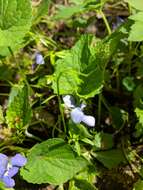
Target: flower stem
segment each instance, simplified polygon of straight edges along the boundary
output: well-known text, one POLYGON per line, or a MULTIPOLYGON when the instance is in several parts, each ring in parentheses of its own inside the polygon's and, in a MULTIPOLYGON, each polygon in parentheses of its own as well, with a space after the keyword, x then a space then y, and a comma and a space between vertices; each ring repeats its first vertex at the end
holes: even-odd
POLYGON ((61 104, 61 100, 59 90, 59 81, 60 75, 57 80, 57 93, 59 106, 60 111, 63 124, 64 128, 64 131, 66 135, 66 127, 64 115, 63 110, 61 104))
POLYGON ((98 120, 97 124, 100 125, 101 117, 101 105, 102 93, 100 93, 98 97, 98 120))
POLYGON ((99 13, 100 13, 102 17, 106 27, 109 35, 112 33, 111 29, 107 20, 102 10, 100 10, 99 13))

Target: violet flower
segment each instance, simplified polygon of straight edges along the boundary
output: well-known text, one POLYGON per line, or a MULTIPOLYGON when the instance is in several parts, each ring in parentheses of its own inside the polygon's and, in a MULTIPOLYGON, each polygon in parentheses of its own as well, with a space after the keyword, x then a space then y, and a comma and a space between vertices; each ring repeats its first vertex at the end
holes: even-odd
POLYGON ((94 127, 95 125, 95 118, 93 116, 87 115, 84 114, 83 110, 86 106, 85 104, 81 104, 80 107, 76 107, 75 104, 73 97, 69 95, 67 95, 63 97, 64 104, 69 108, 71 109, 71 113, 70 113, 72 121, 77 124, 81 123, 82 122, 91 127, 94 127))
POLYGON ((13 178, 12 177, 16 175, 18 172, 20 168, 21 167, 25 165, 27 161, 27 159, 23 156, 21 154, 17 154, 14 156, 10 158, 9 158, 4 154, 0 153, 0 181, 2 181, 5 185, 5 187, 10 188, 14 187, 15 186, 15 182, 13 178))
POLYGON ((42 54, 40 53, 36 53, 35 56, 35 60, 36 64, 41 65, 45 64, 44 58, 42 54))

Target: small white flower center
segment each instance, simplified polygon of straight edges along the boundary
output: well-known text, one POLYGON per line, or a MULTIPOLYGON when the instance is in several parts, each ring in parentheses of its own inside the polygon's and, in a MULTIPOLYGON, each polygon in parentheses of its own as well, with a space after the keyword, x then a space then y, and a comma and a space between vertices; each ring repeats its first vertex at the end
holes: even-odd
POLYGON ((4 176, 8 176, 9 169, 13 168, 12 167, 12 164, 10 163, 7 164, 6 173, 5 171, 4 176))

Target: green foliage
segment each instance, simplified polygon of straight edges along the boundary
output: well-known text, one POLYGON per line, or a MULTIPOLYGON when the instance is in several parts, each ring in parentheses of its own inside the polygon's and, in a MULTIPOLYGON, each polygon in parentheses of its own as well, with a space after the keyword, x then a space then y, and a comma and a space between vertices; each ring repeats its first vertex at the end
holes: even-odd
POLYGON ((22 46, 23 38, 27 32, 28 32, 31 25, 31 17, 32 17, 31 13, 31 9, 30 0, 12 0, 14 1, 8 0, 4 0, 6 1, 0 0, 0 16, 1 14, 0 21, 0 50, 1 48, 0 54, 1 56, 5 56, 10 53, 11 49, 13 51, 17 49, 22 46))
POLYGON ((3 113, 2 106, 0 106, 0 124, 4 123, 5 120, 4 117, 3 113))
POLYGON ((143 88, 142 84, 141 84, 137 86, 135 90, 133 96, 134 94, 134 106, 135 108, 138 107, 143 109, 143 88))
POLYGON ((106 167, 110 169, 115 167, 119 165, 121 163, 125 162, 125 159, 123 153, 120 149, 112 149, 114 150, 102 151, 94 153, 95 158, 99 161, 106 167))
POLYGON ((136 107, 135 112, 139 121, 139 123, 143 125, 143 109, 137 108, 136 107))
POLYGON ((33 22, 34 24, 38 23, 43 16, 47 15, 50 3, 51 3, 51 0, 42 0, 39 6, 35 8, 33 12, 34 12, 33 15, 33 22))
POLYGON ((125 77, 123 80, 123 84, 128 91, 133 91, 135 87, 134 78, 132 77, 125 77))
MULTIPOLYGON (((27 155, 27 163, 20 171, 23 178, 26 182, 16 180, 16 185, 15 190, 24 189, 43 189, 43 183, 48 183, 47 188, 51 188, 70 190, 91 190, 102 189, 108 178, 107 189, 112 189, 112 181, 119 183, 123 183, 123 188, 127 185, 130 189, 136 181, 137 172, 142 178, 143 174, 142 163, 143 158, 142 154, 143 130, 143 45, 143 2, 140 0, 111 1, 105 0, 71 0, 59 1, 43 0, 39 1, 23 0, 0 0, 0 104, 0 153, 6 153, 11 156, 18 152, 27 155), (74 97, 76 104, 72 107, 63 106, 62 102, 63 95, 70 95, 74 97), (72 112, 76 108, 82 105, 83 102, 87 105, 81 113, 81 115, 76 114, 81 123, 74 123, 72 112), (94 116, 96 121, 95 127, 91 127, 87 125, 86 121, 90 122, 91 116, 94 116), (41 65, 36 64, 40 54, 44 56, 45 63, 41 65), (115 176, 114 171, 119 171, 119 175, 115 176), (17 51, 20 47, 25 47, 18 52, 17 51), (23 183, 29 183, 27 188, 23 183), (85 125, 81 125, 85 118, 85 125), (135 168, 135 176, 133 171, 135 168)), ((140 179, 134 186, 134 190, 142 188, 142 182, 140 179)), ((0 189, 6 189, 1 183, 0 189)))
POLYGON ((80 138, 78 139, 91 138, 92 136, 88 131, 88 129, 84 126, 80 124, 77 125, 72 122, 69 122, 69 126, 68 124, 70 134, 72 135, 76 135, 80 138))
POLYGON ((91 184, 87 181, 82 179, 76 179, 75 181, 75 185, 77 188, 77 190, 82 190, 80 189, 85 190, 96 190, 96 188, 91 184))
POLYGON ((128 113, 118 107, 110 107, 110 113, 112 117, 113 127, 116 127, 114 128, 119 129, 123 127, 126 121, 128 121, 128 113))
POLYGON ((21 171, 23 178, 29 182, 38 184, 45 183, 55 184, 58 185, 63 183, 72 178, 75 174, 81 170, 86 166, 87 162, 85 159, 76 155, 68 144, 65 143, 63 139, 57 138, 53 138, 36 145, 33 147, 28 155, 28 162, 25 167, 21 171))
POLYGON ((55 66, 54 81, 53 86, 55 93, 58 93, 58 90, 60 94, 73 94, 78 91, 78 87, 81 82, 80 75, 82 74, 82 70, 88 66, 88 62, 90 55, 89 45, 90 45, 93 38, 93 36, 91 35, 85 35, 81 37, 81 38, 70 51, 67 51, 63 59, 59 59, 55 64, 55 66))
POLYGON ((96 150, 102 150, 111 149, 113 146, 113 136, 110 134, 105 133, 101 132, 96 134, 95 135, 93 142, 94 146, 92 147, 96 150))
POLYGON ((134 185, 134 186, 133 190, 142 190, 143 188, 143 180, 138 180, 134 185))
POLYGON ((134 21, 136 22, 131 26, 131 29, 128 40, 131 41, 143 41, 143 26, 142 28, 143 22, 138 21, 134 21))
POLYGON ((135 137, 140 137, 143 133, 143 109, 137 108, 135 110, 136 115, 138 119, 138 122, 135 127, 136 130, 134 134, 135 137))
POLYGON ((68 7, 62 6, 61 7, 60 5, 59 10, 58 12, 55 16, 56 21, 58 19, 65 19, 69 18, 74 15, 74 14, 79 13, 83 11, 84 11, 84 7, 82 5, 78 4, 76 5, 68 7))
POLYGON ((143 2, 140 0, 124 0, 127 2, 133 7, 136 9, 141 10, 143 11, 143 2))
POLYGON ((92 97, 97 94, 99 94, 103 86, 104 80, 105 69, 108 62, 111 57, 111 56, 115 51, 122 35, 119 33, 115 33, 101 41, 97 40, 96 41, 92 35, 83 35, 80 39, 71 50, 66 52, 64 57, 63 59, 59 59, 55 64, 55 71, 54 75, 53 88, 55 93, 64 94, 78 94, 78 96, 86 98, 92 97))
POLYGON ((134 0, 128 2, 137 9, 141 10, 141 11, 136 13, 136 14, 130 16, 129 19, 134 20, 134 24, 131 26, 131 30, 130 31, 128 40, 131 41, 142 41, 143 39, 143 26, 142 28, 143 22, 143 7, 142 9, 143 3, 139 0, 136 1, 134 0))
POLYGON ((57 20, 62 19, 66 19, 64 20, 71 18, 73 16, 85 13, 86 12, 88 12, 92 10, 94 11, 96 11, 94 10, 99 11, 104 4, 107 0, 102 0, 101 2, 93 0, 82 0, 84 1, 79 0, 75 1, 77 0, 72 0, 69 2, 73 3, 69 6, 58 6, 58 10, 54 18, 55 19, 57 20))
POLYGON ((8 67, 7 65, 0 65, 0 80, 5 81, 11 80, 12 79, 12 75, 13 75, 15 71, 14 70, 12 67, 8 67))
POLYGON ((31 110, 29 102, 29 90, 27 85, 23 83, 19 83, 19 84, 14 85, 11 90, 8 102, 8 105, 6 113, 6 122, 8 125, 8 127, 13 128, 21 129, 26 126, 30 122, 31 114, 31 110))

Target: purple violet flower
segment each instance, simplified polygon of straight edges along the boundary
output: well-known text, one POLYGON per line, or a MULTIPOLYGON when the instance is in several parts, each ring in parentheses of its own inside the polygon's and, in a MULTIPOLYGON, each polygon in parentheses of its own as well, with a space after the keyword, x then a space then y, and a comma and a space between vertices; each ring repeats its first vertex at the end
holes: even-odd
POLYGON ((81 123, 82 122, 88 125, 88 126, 93 127, 95 126, 95 118, 93 116, 87 115, 84 114, 83 110, 86 106, 85 104, 81 104, 80 107, 76 107, 74 101, 73 97, 69 95, 67 95, 63 97, 64 104, 69 108, 71 109, 71 113, 70 113, 72 121, 77 124, 81 123))
POLYGON ((23 156, 21 154, 17 154, 14 156, 10 158, 9 158, 4 154, 0 153, 0 181, 2 181, 5 185, 7 188, 11 188, 15 186, 15 182, 14 179, 11 178, 16 175, 18 172, 20 168, 21 167, 25 165, 27 161, 27 159, 23 156))
POLYGON ((35 58, 35 60, 36 64, 41 65, 43 65, 45 62, 42 54, 38 53, 36 53, 35 58))

